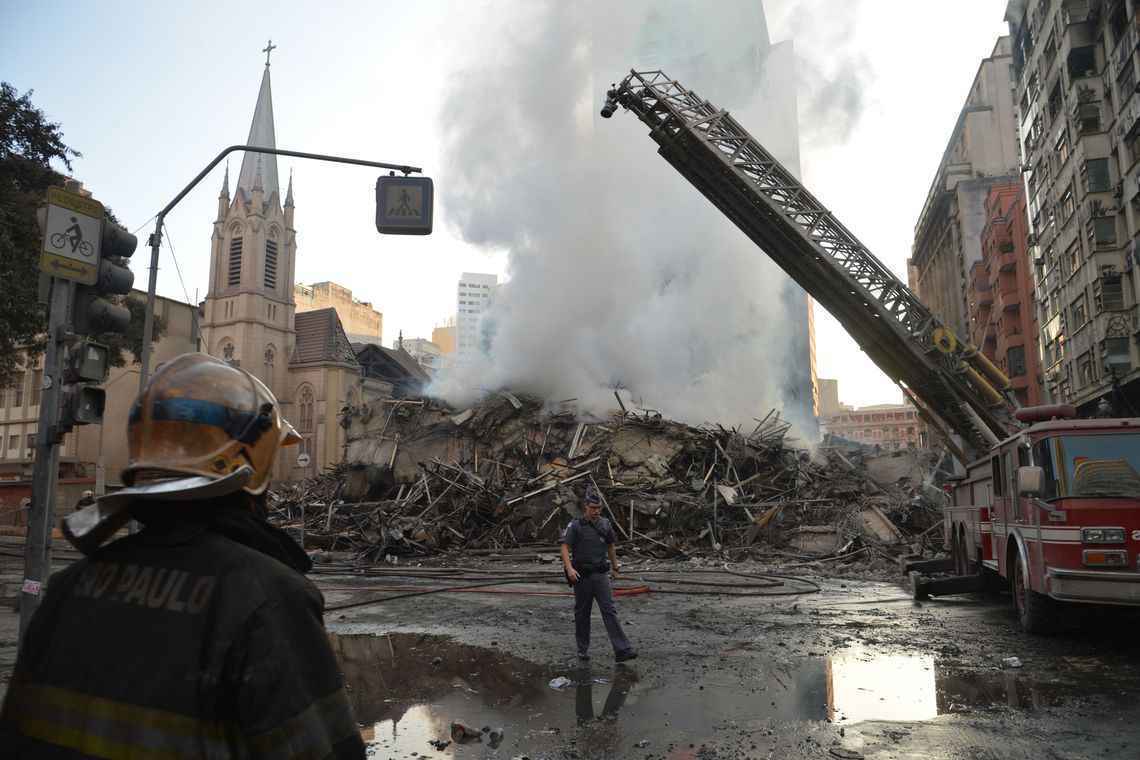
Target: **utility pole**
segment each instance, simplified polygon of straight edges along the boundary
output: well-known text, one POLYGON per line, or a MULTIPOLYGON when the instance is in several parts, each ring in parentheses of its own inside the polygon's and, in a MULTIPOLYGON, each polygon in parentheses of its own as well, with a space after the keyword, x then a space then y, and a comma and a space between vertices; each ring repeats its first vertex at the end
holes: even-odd
POLYGON ((37 608, 51 569, 51 530, 54 523, 54 505, 58 474, 59 451, 56 443, 63 375, 64 340, 70 319, 70 312, 74 297, 74 282, 52 277, 49 313, 48 340, 44 362, 43 381, 36 438, 31 507, 25 544, 25 571, 21 588, 19 638, 23 641, 30 619, 37 608))

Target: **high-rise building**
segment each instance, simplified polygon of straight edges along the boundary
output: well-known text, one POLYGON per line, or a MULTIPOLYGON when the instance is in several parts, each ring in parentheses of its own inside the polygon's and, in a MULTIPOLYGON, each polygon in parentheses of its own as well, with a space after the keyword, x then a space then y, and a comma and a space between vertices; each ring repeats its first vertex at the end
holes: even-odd
POLYGON ((1018 179, 993 186, 985 202, 986 221, 981 234, 982 260, 971 265, 968 294, 971 343, 977 347, 1010 378, 1013 392, 1021 405, 1037 405, 1043 402, 1039 353, 1038 330, 1033 300, 1033 283, 1031 265, 1027 254, 1028 240, 1028 223, 1023 183, 1018 179))
MULTIPOLYGON (((772 44, 762 0, 724 0, 713 5, 702 0, 673 0, 652 4, 638 34, 637 67, 645 69, 660 69, 719 106, 727 108, 794 176, 800 176, 800 143, 797 91, 797 61, 792 40, 772 44)), ((783 354, 789 359, 776 369, 786 417, 796 420, 810 437, 821 403, 816 374, 813 303, 804 290, 781 270, 770 273, 778 287, 785 317, 780 325, 783 354)))
POLYGON ((825 418, 836 414, 841 410, 841 406, 838 395, 838 379, 818 378, 817 382, 819 391, 818 413, 821 418, 825 418))
POLYGON ((1019 162, 1017 149, 1015 112, 1012 94, 1010 37, 1000 37, 991 54, 981 62, 938 167, 916 227, 912 255, 907 263, 910 286, 932 312, 962 340, 969 336, 969 309, 967 301, 968 274, 972 265, 982 259, 981 234, 985 221, 985 202, 992 187, 1017 179, 1019 162))
POLYGON ((490 305, 498 280, 497 275, 463 272, 457 287, 457 305, 456 344, 457 356, 461 361, 478 353, 483 343, 480 333, 480 318, 490 305))
POLYGON ((1135 342, 1140 330, 1135 294, 1140 283, 1135 265, 1135 238, 1140 225, 1140 189, 1137 166, 1140 155, 1140 94, 1137 87, 1138 0, 1063 0, 1017 0, 1008 4, 1006 15, 1012 39, 1012 66, 1016 82, 1022 162, 1030 224, 1029 259, 1033 265, 1045 391, 1050 401, 1073 403, 1087 413, 1108 396, 1120 415, 1140 412, 1140 373, 1135 342))

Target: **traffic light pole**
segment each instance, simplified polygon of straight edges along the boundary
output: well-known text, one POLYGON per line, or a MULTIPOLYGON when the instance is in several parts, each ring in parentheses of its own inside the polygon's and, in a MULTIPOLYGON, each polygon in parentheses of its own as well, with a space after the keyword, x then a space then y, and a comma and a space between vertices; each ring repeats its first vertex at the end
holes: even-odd
POLYGON ((47 345, 44 359, 43 386, 40 398, 32 489, 32 500, 25 544, 25 569, 20 595, 19 637, 22 643, 33 614, 39 605, 51 571, 51 532, 54 521, 54 505, 58 473, 59 448, 56 444, 62 394, 64 341, 70 320, 69 311, 74 300, 75 284, 68 280, 52 278, 47 345))
POLYGON ((153 330, 157 276, 163 225, 165 217, 224 157, 235 151, 241 151, 347 164, 399 171, 406 175, 413 173, 422 173, 422 168, 406 165, 372 161, 329 155, 247 145, 234 145, 226 148, 221 152, 157 214, 155 228, 148 241, 151 248, 147 302, 145 313, 139 389, 140 394, 145 387, 149 377, 153 330))

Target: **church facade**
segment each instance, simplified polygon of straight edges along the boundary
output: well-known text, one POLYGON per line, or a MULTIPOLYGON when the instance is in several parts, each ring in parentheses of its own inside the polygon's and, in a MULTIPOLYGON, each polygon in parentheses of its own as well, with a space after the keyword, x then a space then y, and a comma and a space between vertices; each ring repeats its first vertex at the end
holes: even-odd
MULTIPOLYGON (((285 194, 281 196, 276 155, 246 153, 231 196, 228 166, 219 198, 211 239, 211 259, 207 294, 201 309, 201 350, 249 371, 272 389, 284 412, 304 439, 299 448, 285 449, 277 462, 274 478, 292 480, 314 475, 343 458, 346 435, 340 422, 346 410, 355 408, 389 389, 365 386, 362 370, 335 309, 320 309, 297 315, 294 294, 297 241, 292 176, 285 194)), ((269 62, 265 66, 247 144, 263 147, 276 147, 269 62)))

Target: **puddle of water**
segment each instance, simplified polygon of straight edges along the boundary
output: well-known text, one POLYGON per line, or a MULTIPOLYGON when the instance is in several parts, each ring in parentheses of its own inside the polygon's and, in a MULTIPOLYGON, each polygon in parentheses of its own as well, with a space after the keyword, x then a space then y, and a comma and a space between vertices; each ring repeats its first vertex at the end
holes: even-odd
MULTIPOLYGON (((567 670, 539 665, 491 648, 463 645, 444 637, 409 634, 330 636, 345 675, 350 699, 374 757, 406 757, 416 753, 437 757, 509 757, 572 745, 584 757, 626 752, 646 738, 659 753, 670 741, 685 745, 712 736, 720 726, 762 730, 773 723, 822 720, 848 725, 868 720, 923 721, 947 713, 997 705, 1033 710, 1087 695, 1087 689, 1074 685, 1035 682, 1023 672, 959 673, 939 666, 932 655, 887 655, 857 646, 828 657, 813 657, 788 667, 741 656, 742 648, 728 649, 715 662, 730 667, 641 678, 638 668, 597 664, 567 670), (429 742, 451 740, 451 722, 458 721, 480 733, 482 728, 505 728, 503 744, 494 750, 486 739, 436 750, 429 742), (558 675, 573 681, 563 689, 552 689, 548 683, 558 675)), ((1108 682, 1101 693, 1113 693, 1108 682)))

